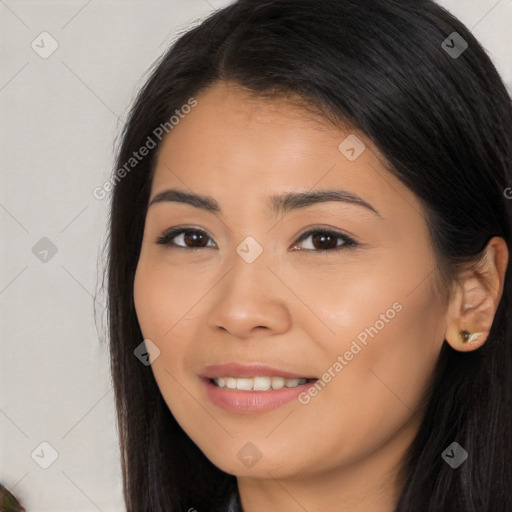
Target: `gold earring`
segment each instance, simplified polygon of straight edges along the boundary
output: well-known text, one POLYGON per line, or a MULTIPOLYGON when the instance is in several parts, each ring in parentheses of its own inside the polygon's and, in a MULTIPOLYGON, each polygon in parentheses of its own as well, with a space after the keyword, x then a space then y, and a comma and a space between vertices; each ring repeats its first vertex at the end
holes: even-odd
POLYGON ((481 333, 479 332, 472 333, 466 330, 462 330, 464 331, 460 331, 460 336, 462 340, 463 343, 470 343, 478 339, 481 335, 481 333))

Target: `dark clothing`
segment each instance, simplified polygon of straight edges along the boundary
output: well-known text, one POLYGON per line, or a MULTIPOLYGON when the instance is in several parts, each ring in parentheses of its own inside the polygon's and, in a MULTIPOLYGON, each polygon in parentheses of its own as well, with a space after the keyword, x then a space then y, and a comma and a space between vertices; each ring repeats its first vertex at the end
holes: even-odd
POLYGON ((243 512, 240 501, 239 497, 238 492, 234 492, 229 501, 228 506, 226 510, 226 512, 243 512))

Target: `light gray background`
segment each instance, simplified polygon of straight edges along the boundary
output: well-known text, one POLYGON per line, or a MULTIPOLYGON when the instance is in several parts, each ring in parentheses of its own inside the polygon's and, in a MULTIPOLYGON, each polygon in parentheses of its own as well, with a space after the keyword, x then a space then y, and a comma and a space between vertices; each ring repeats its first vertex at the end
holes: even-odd
MULTIPOLYGON (((216 9, 229 4, 230 0, 104 1, 30 1, 0 0, 0 98, 1 120, 0 156, 2 179, 0 198, 1 259, 0 286, 1 337, 0 384, 0 482, 18 494, 29 511, 123 511, 115 415, 106 344, 99 339, 94 319, 93 298, 101 283, 102 261, 100 251, 105 240, 108 199, 96 200, 91 191, 109 179, 114 159, 114 143, 138 87, 143 83, 145 72, 176 37, 178 33, 216 9), (44 60, 30 46, 45 30, 58 42, 58 49, 44 60), (33 247, 45 236, 57 247, 57 253, 43 262, 33 252, 33 247), (52 449, 40 444, 46 440, 59 455, 46 470, 38 464, 50 461, 52 449)), ((483 44, 512 91, 512 0, 446 0, 440 2, 460 18, 483 44)), ((104 321, 101 295, 96 304, 100 334, 104 321)))

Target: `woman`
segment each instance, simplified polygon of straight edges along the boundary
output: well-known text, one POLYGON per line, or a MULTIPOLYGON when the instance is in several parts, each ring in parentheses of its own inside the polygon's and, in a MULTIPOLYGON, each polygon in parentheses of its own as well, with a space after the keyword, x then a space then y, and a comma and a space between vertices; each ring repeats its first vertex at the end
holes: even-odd
POLYGON ((108 298, 111 362, 118 414, 125 499, 128 511, 391 511, 512 511, 511 435, 512 337, 511 330, 510 211, 512 107, 506 89, 486 53, 465 26, 433 1, 275 0, 260 2, 241 0, 217 12, 181 36, 157 64, 131 110, 118 153, 111 209, 108 273, 108 298))

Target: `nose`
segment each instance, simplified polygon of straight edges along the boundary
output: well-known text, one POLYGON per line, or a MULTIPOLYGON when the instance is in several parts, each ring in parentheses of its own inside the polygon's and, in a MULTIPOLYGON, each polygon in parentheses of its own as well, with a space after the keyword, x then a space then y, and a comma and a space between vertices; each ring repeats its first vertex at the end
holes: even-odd
POLYGON ((208 317, 208 327, 217 330, 225 330, 235 337, 244 339, 252 336, 258 331, 262 331, 258 334, 271 335, 286 332, 291 326, 291 315, 286 302, 287 293, 284 285, 266 265, 262 257, 251 263, 247 263, 237 256, 231 269, 214 289, 215 293, 211 298, 211 307, 208 317))

